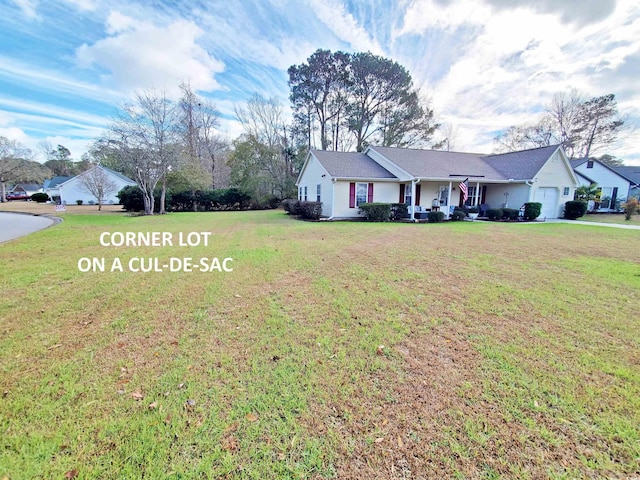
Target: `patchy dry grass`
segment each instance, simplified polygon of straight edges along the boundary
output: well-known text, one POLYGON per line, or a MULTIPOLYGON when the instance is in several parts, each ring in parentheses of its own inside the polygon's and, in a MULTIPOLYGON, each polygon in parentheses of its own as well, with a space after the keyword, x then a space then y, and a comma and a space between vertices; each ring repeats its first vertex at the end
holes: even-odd
POLYGON ((640 295, 640 239, 636 232, 567 224, 516 225, 473 222, 434 225, 298 222, 276 211, 135 217, 116 215, 69 215, 60 225, 0 247, 0 283, 0 379, 3 397, 0 401, 0 478, 60 478, 77 470, 79 478, 628 478, 640 475, 640 357, 637 308, 640 295), (232 273, 79 273, 76 263, 80 257, 128 258, 130 257, 234 257, 232 273), (102 231, 213 232, 210 247, 101 247, 97 240, 102 231))
POLYGON ((594 222, 599 223, 610 223, 621 224, 636 225, 640 225, 640 215, 636 214, 631 216, 631 220, 625 220, 625 216, 624 213, 618 213, 616 214, 588 214, 578 219, 578 220, 594 222))

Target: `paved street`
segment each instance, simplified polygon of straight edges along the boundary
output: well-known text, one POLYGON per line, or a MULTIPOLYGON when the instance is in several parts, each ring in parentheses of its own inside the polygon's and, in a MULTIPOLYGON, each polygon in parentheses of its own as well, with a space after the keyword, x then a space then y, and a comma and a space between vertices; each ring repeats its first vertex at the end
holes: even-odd
POLYGON ((47 217, 29 215, 13 213, 0 212, 0 243, 8 241, 34 232, 51 226, 55 221, 47 217))

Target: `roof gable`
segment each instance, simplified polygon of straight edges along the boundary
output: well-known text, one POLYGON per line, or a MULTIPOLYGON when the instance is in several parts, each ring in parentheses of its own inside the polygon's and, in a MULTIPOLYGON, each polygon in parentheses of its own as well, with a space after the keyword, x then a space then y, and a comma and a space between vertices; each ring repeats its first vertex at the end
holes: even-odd
POLYGON ((101 165, 98 165, 98 167, 105 171, 105 172, 114 176, 125 182, 133 184, 136 182, 132 180, 123 174, 101 165))
POLYGON ((47 182, 49 183, 45 185, 45 188, 54 188, 63 183, 69 180, 74 177, 68 176, 56 176, 47 182))
POLYGON ((622 178, 627 181, 631 183, 638 183, 640 180, 640 167, 636 167, 638 176, 636 181, 627 175, 629 174, 633 175, 632 170, 635 167, 614 167, 607 165, 607 164, 596 159, 590 159, 584 158, 570 161, 572 168, 576 169, 589 161, 593 162, 594 164, 606 169, 622 178), (624 169, 629 168, 630 170, 625 173, 624 169))
POLYGON ((506 179, 521 180, 530 180, 534 178, 553 154, 558 150, 559 144, 550 146, 500 154, 485 155, 484 160, 503 175, 506 179))
POLYGON ((347 179, 394 179, 398 178, 368 156, 362 153, 313 150, 309 153, 314 156, 331 177, 347 179))

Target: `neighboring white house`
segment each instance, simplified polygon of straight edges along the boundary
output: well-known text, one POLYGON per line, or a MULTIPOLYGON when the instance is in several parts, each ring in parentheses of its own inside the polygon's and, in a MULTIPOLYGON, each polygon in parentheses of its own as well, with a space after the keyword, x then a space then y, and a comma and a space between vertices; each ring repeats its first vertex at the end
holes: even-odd
POLYGON ((598 191, 598 195, 595 201, 589 207, 591 211, 595 207, 596 211, 603 212, 617 211, 616 204, 626 201, 629 196, 631 189, 636 183, 622 173, 611 167, 597 160, 589 159, 579 159, 570 162, 577 175, 580 185, 586 185, 597 184, 598 191))
POLYGON ((360 204, 369 202, 406 203, 413 219, 418 211, 442 210, 448 216, 455 206, 462 206, 462 196, 458 184, 468 178, 468 196, 465 205, 487 208, 520 208, 524 203, 536 201, 542 204, 541 218, 557 218, 561 216, 565 202, 573 199, 578 181, 561 147, 559 145, 509 153, 492 155, 385 147, 368 147, 363 153, 350 153, 312 150, 308 155, 296 183, 300 200, 322 201, 322 215, 331 219, 352 218, 362 216, 358 208, 360 204))
POLYGON ((135 186, 136 183, 122 174, 102 166, 96 166, 91 169, 76 176, 60 181, 54 182, 58 177, 54 178, 45 191, 52 198, 63 204, 75 204, 80 200, 85 204, 97 204, 97 198, 83 185, 82 176, 90 174, 95 169, 99 169, 103 171, 107 180, 113 183, 114 187, 112 191, 108 193, 103 200, 102 204, 118 204, 119 200, 116 195, 120 190, 126 186, 135 186))
POLYGON ((52 200, 58 203, 60 194, 58 189, 59 185, 73 178, 74 177, 68 176, 56 176, 52 178, 44 181, 43 192, 47 194, 52 200))

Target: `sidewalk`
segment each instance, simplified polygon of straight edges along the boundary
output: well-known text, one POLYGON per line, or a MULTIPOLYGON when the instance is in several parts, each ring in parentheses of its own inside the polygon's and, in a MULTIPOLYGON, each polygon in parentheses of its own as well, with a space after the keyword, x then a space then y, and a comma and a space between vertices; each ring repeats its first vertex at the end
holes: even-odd
POLYGON ((555 219, 548 219, 544 222, 538 222, 541 223, 564 223, 586 225, 593 226, 597 226, 617 228, 625 229, 640 230, 640 225, 624 224, 604 223, 584 221, 577 220, 555 219))

